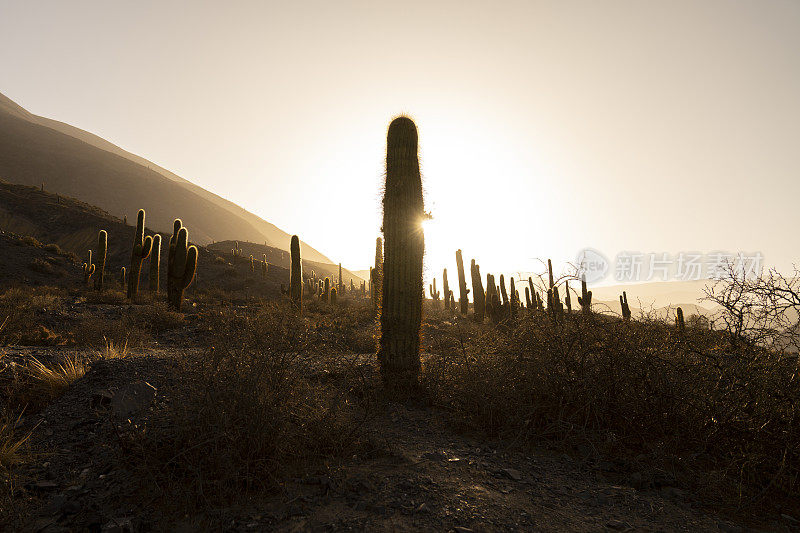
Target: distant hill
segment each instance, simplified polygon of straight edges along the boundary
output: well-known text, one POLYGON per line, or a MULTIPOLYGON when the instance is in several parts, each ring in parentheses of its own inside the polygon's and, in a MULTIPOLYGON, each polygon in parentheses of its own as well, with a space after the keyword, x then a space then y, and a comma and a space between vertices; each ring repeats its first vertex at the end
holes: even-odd
MULTIPOLYGON (((139 208, 147 209, 149 226, 159 231, 170 231, 174 218, 181 218, 193 231, 192 238, 202 244, 229 239, 259 242, 272 247, 288 250, 291 235, 233 203, 205 190, 141 157, 130 153, 95 135, 70 125, 32 114, 0 93, 0 178, 12 183, 39 186, 44 183, 45 190, 76 198, 97 206, 118 217, 134 217, 139 208)), ((305 259, 326 263, 333 262, 308 244, 303 242, 305 259)))

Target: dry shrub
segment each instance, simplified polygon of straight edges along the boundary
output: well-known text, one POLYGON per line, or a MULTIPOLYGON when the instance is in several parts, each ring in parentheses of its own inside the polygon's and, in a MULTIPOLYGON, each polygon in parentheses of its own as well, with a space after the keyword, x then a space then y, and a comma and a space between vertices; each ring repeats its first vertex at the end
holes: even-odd
POLYGON ((570 316, 565 327, 554 327, 544 315, 523 317, 515 326, 475 327, 477 333, 458 351, 430 356, 425 363, 424 381, 435 400, 451 409, 474 428, 523 446, 547 443, 581 446, 632 465, 634 456, 687 483, 695 474, 703 473, 694 488, 722 497, 729 503, 740 505, 761 501, 768 495, 800 495, 800 420, 796 412, 800 397, 800 383, 797 378, 797 359, 754 349, 731 350, 721 334, 688 329, 685 338, 678 335, 676 329, 659 322, 626 322, 603 317, 570 316))
MULTIPOLYGON (((126 299, 126 293, 118 289, 112 288, 110 289, 105 289, 102 291, 90 290, 85 293, 87 303, 92 304, 102 304, 117 305, 125 303, 126 299)), ((113 280, 109 280, 107 272, 104 282, 107 284, 113 284, 113 280)))
POLYGON ((288 308, 273 304, 257 312, 237 313, 229 310, 207 319, 214 336, 212 346, 196 356, 188 356, 183 360, 172 400, 154 418, 148 428, 132 437, 133 465, 149 491, 153 484, 181 509, 222 505, 241 499, 243 493, 250 495, 274 491, 285 477, 324 467, 337 458, 348 456, 359 443, 359 425, 354 404, 346 387, 330 382, 321 385, 313 380, 316 364, 308 353, 309 331, 303 319, 294 317, 288 308))
POLYGON ((72 337, 75 345, 103 350, 110 343, 116 346, 125 346, 129 348, 140 348, 151 340, 148 333, 139 328, 129 316, 124 315, 119 318, 114 319, 91 316, 84 316, 73 326, 72 337))
POLYGON ((159 333, 182 327, 185 325, 184 315, 170 309, 166 302, 160 301, 156 301, 148 305, 132 308, 131 313, 131 321, 138 327, 146 331, 153 333, 159 333))
POLYGON ((7 344, 48 345, 61 344, 61 339, 50 331, 44 323, 48 314, 58 311, 63 306, 64 294, 62 290, 50 287, 41 287, 37 288, 13 288, 0 295, 0 343, 7 344))

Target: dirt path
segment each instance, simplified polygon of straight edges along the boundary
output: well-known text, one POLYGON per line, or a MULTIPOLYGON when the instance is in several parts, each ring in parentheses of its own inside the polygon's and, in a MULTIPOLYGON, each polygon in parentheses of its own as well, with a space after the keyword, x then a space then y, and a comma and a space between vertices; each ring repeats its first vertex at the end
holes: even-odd
POLYGON ((642 490, 610 482, 601 465, 585 464, 567 457, 543 453, 530 456, 511 454, 454 430, 443 412, 411 403, 388 403, 366 427, 379 451, 368 457, 356 457, 331 473, 291 480, 280 495, 234 509, 209 509, 205 516, 186 516, 179 525, 160 514, 155 495, 148 501, 135 487, 129 473, 119 467, 121 448, 112 421, 120 394, 147 382, 155 391, 144 407, 132 405, 131 418, 134 422, 159 402, 170 401, 165 395, 173 378, 171 359, 156 351, 147 356, 98 362, 56 402, 24 423, 33 429, 32 444, 47 453, 24 469, 26 491, 34 497, 25 527, 29 531, 159 531, 169 524, 171 528, 198 529, 308 531, 353 530, 388 531, 424 530, 443 531, 566 530, 589 531, 619 530, 654 531, 741 531, 728 521, 704 513, 680 490, 667 486, 642 490))

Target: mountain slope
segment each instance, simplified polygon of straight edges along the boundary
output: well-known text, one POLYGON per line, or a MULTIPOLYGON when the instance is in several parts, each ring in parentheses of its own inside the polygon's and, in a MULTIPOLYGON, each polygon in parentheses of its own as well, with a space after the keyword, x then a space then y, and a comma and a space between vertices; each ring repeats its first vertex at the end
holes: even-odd
MULTIPOLYGON (((0 93, 0 178, 16 183, 31 185, 45 184, 47 190, 79 198, 119 216, 134 216, 138 208, 146 208, 148 215, 148 225, 160 231, 168 231, 175 217, 181 217, 194 231, 192 239, 201 243, 230 239, 264 242, 271 246, 288 250, 290 235, 237 205, 197 186, 180 177, 93 134, 67 124, 33 115, 0 93)), ((308 259, 328 263, 333 262, 304 242, 304 250, 308 259)))

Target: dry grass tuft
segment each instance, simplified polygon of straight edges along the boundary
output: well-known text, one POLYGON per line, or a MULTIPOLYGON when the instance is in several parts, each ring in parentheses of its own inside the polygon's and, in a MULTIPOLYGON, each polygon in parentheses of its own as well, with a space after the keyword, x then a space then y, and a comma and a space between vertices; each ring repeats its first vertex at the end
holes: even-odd
POLYGON ((28 394, 31 399, 36 399, 37 403, 48 403, 59 396, 75 381, 83 376, 86 371, 85 365, 74 357, 66 357, 59 363, 44 364, 37 359, 32 357, 26 366, 24 372, 29 379, 30 383, 28 394))

